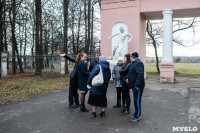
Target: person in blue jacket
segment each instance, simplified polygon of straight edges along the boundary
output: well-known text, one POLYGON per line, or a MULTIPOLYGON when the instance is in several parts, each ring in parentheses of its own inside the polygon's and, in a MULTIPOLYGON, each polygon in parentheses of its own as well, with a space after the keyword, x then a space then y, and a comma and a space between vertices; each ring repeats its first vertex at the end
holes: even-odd
POLYGON ((88 104, 92 105, 92 117, 95 118, 96 116, 96 108, 97 106, 101 107, 101 111, 100 115, 101 117, 105 117, 105 107, 107 107, 107 97, 106 97, 108 85, 109 81, 111 77, 111 73, 109 61, 108 63, 106 59, 104 56, 100 56, 99 59, 99 64, 95 66, 90 74, 89 79, 88 77, 87 85, 89 89, 90 87, 90 93, 88 101, 88 104), (95 76, 99 74, 100 70, 100 66, 101 66, 103 75, 104 83, 101 85, 97 87, 91 86, 92 80, 95 76))
POLYGON ((123 57, 119 57, 118 60, 118 62, 114 67, 112 71, 112 76, 114 83, 115 88, 116 86, 117 97, 117 101, 115 105, 112 107, 115 108, 121 107, 121 101, 122 99, 122 104, 124 108, 125 106, 125 95, 122 88, 122 82, 120 74, 120 72, 122 69, 124 59, 123 57))
POLYGON ((141 100, 143 92, 145 86, 144 71, 144 65, 142 61, 138 58, 138 54, 139 53, 135 52, 131 54, 131 58, 130 58, 132 63, 129 69, 127 80, 126 80, 133 92, 134 98, 134 102, 135 112, 132 116, 131 121, 134 122, 135 122, 141 119, 141 100))

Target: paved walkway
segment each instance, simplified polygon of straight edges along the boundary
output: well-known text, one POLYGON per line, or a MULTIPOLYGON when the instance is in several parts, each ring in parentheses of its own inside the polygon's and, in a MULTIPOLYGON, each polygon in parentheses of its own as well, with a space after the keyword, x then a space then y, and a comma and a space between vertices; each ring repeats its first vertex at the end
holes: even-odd
MULTIPOLYGON (((108 98, 108 107, 106 110, 106 117, 102 118, 98 115, 96 119, 90 118, 92 112, 86 113, 80 112, 79 109, 72 109, 68 108, 68 91, 64 91, 31 99, 27 101, 12 104, 0 107, 0 133, 113 133, 117 132, 124 133, 171 133, 173 127, 198 127, 198 133, 200 130, 200 78, 195 78, 177 77, 177 83, 173 84, 159 84, 159 76, 153 75, 146 80, 146 87, 144 91, 142 102, 142 120, 136 123, 130 123, 130 115, 120 115, 120 109, 115 109, 112 107, 115 103, 116 99, 116 92, 111 82, 110 84, 107 96, 108 98)), ((131 114, 134 112, 133 103, 131 105, 131 114)), ((86 108, 91 108, 88 104, 86 108)), ((98 114, 100 113, 100 109, 98 109, 98 114)))

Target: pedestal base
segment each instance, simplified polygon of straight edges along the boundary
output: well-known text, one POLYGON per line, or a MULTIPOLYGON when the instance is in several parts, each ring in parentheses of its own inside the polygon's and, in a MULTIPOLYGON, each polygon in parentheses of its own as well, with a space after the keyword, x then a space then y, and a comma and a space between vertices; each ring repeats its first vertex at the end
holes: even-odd
POLYGON ((174 63, 161 63, 160 76, 160 82, 163 83, 174 83, 174 63))

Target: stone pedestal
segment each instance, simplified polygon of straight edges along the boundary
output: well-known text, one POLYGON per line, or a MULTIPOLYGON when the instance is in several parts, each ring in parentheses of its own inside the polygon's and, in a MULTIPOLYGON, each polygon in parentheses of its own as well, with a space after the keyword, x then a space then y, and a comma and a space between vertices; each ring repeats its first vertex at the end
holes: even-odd
POLYGON ((171 10, 165 10, 162 12, 163 16, 163 22, 164 20, 163 29, 164 29, 163 34, 163 54, 161 64, 160 78, 160 82, 165 83, 173 83, 174 81, 174 70, 173 53, 173 28, 173 24, 172 17, 173 11, 171 10))
POLYGON ((64 57, 61 57, 60 72, 60 74, 63 75, 65 74, 65 61, 64 57))
POLYGON ((161 63, 161 67, 160 72, 161 70, 160 77, 160 82, 163 83, 174 83, 174 63, 161 63))
POLYGON ((7 65, 8 52, 2 52, 1 55, 1 78, 6 78, 7 76, 7 67, 8 63, 7 65))

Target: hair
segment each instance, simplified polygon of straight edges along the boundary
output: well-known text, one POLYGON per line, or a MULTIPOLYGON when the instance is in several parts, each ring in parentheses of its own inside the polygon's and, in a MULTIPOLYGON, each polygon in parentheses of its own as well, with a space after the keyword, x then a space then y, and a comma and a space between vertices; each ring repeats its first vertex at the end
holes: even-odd
POLYGON ((79 63, 80 62, 82 57, 83 57, 85 53, 83 52, 79 53, 78 53, 77 57, 76 55, 76 60, 75 61, 77 67, 79 63))
POLYGON ((127 65, 128 64, 131 62, 130 58, 130 54, 127 54, 125 55, 127 59, 126 63, 122 66, 122 69, 124 69, 127 65))

